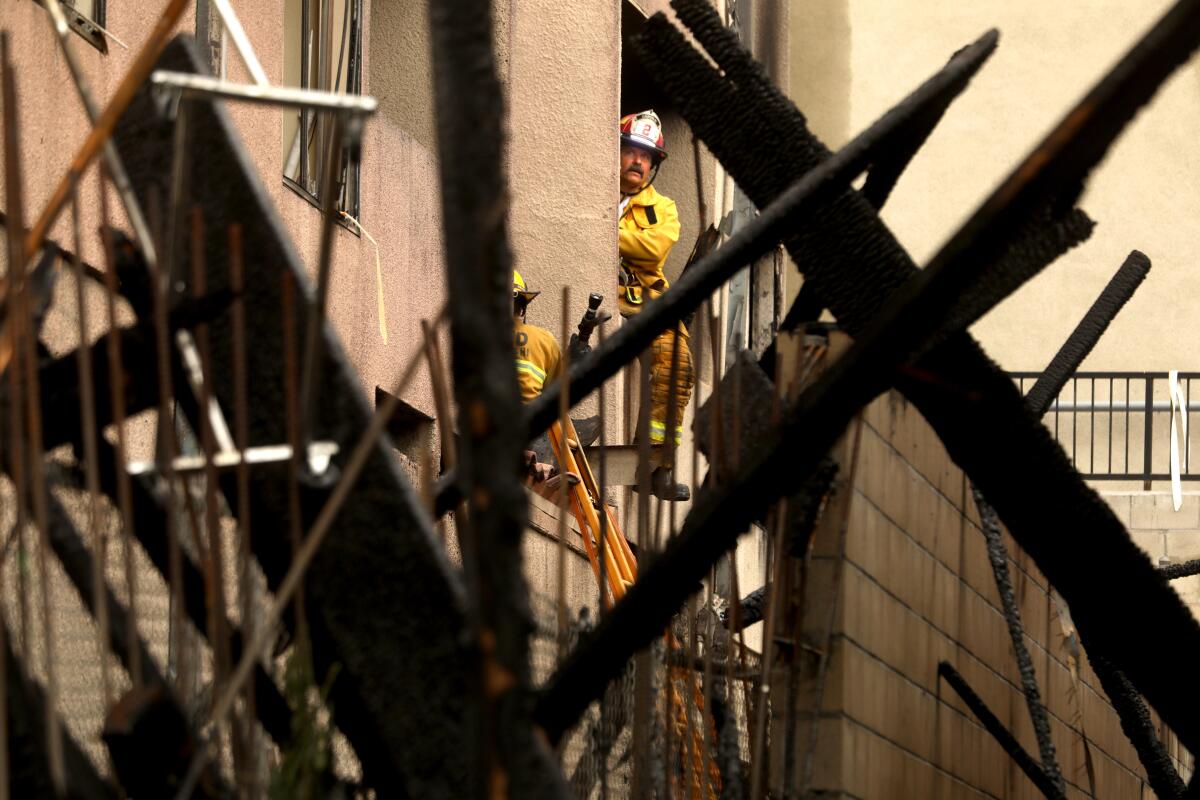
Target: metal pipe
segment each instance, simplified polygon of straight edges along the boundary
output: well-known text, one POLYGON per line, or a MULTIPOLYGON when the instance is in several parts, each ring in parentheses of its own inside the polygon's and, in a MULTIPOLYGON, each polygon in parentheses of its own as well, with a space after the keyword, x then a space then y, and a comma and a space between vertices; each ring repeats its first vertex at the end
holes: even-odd
POLYGON ((270 81, 255 53, 251 43, 241 24, 239 19, 229 0, 210 0, 221 19, 225 29, 237 49, 255 84, 261 87, 270 87, 270 81))
MULTIPOLYGON (((1110 401, 1084 402, 1074 401, 1062 403, 1056 401, 1049 406, 1046 413, 1087 413, 1126 412, 1143 413, 1147 411, 1146 402, 1110 401)), ((1172 409, 1170 401, 1153 401, 1150 405, 1149 409, 1151 413, 1170 412, 1172 409)), ((1187 412, 1200 411, 1200 401, 1187 404, 1187 412)))
POLYGON ((297 88, 239 84, 217 78, 165 70, 157 70, 149 77, 153 85, 178 92, 185 98, 208 98, 215 97, 261 104, 338 111, 364 115, 372 115, 378 107, 377 99, 368 95, 353 95, 297 88))
MULTIPOLYGON (((292 458, 292 447, 287 444, 248 447, 243 451, 235 450, 215 453, 211 459, 211 465, 218 470, 230 469, 245 464, 249 466, 286 462, 292 458)), ((309 443, 307 461, 311 463, 327 464, 340 450, 338 443, 327 441, 309 443)), ((178 456, 173 461, 173 470, 177 475, 195 473, 204 470, 209 463, 203 455, 178 456)), ((158 472, 158 464, 154 461, 135 461, 126 466, 129 476, 140 476, 158 472)))
MULTIPOLYGON (((1144 469, 1146 474, 1144 478, 1143 489, 1150 490, 1151 480, 1150 474, 1153 462, 1153 414, 1144 414, 1144 469)), ((1145 397, 1150 399, 1153 395, 1153 378, 1147 377, 1145 381, 1145 397)), ((1072 464, 1076 460, 1072 458, 1072 464)))

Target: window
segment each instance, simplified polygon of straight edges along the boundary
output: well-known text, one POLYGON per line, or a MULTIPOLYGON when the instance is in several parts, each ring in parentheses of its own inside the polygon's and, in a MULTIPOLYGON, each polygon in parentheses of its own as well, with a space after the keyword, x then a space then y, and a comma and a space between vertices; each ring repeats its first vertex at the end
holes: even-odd
MULTIPOLYGON (((362 0, 285 0, 284 84, 329 92, 355 94, 361 92, 362 0)), ((317 204, 323 203, 325 188, 320 185, 324 177, 323 161, 335 126, 333 114, 308 109, 298 110, 284 111, 283 141, 284 182, 317 204)), ((346 149, 342 155, 341 192, 337 208, 354 217, 359 217, 359 154, 356 147, 346 149)))
POLYGON ((70 27, 91 44, 102 52, 107 53, 107 44, 102 27, 106 24, 105 13, 106 0, 59 0, 70 27))

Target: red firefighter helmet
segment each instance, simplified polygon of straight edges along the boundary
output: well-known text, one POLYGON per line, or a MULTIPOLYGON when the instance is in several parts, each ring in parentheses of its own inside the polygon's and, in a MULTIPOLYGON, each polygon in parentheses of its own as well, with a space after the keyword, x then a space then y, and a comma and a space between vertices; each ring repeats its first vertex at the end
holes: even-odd
POLYGON ((655 155, 656 164, 667 158, 661 120, 653 109, 627 115, 620 120, 620 136, 622 145, 628 145, 642 148, 651 152, 655 155))

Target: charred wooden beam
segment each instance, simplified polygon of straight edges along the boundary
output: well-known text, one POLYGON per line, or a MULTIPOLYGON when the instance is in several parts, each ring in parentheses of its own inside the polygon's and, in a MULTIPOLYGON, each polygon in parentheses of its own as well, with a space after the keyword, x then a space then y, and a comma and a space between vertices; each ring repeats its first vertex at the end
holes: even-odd
POLYGON ((1052 800, 1066 800, 1064 790, 1055 784, 984 702, 952 665, 943 660, 938 666, 938 674, 959 696, 975 716, 984 728, 1044 795, 1052 800))
MULTIPOLYGON (((47 450, 82 439, 80 414, 77 354, 72 352, 60 357, 44 360, 39 369, 41 388, 41 412, 44 418, 56 423, 45 428, 44 440, 47 450)), ((158 402, 154 332, 152 322, 148 321, 121 329, 123 351, 121 384, 124 388, 128 414, 132 415, 156 406, 158 402)), ((177 330, 215 319, 226 311, 232 299, 230 292, 224 291, 198 301, 184 301, 170 316, 171 331, 177 330)), ((100 339, 90 345, 94 367, 95 399, 94 405, 98 426, 102 427, 112 423, 110 380, 105 339, 100 339)), ((0 389, 0 413, 8 407, 10 391, 4 384, 0 389)), ((182 381, 181 367, 176 363, 177 377, 182 381)), ((7 443, 0 439, 0 448, 6 447, 7 443)))
POLYGON ((1178 564, 1173 564, 1159 567, 1159 573, 1167 580, 1174 580, 1195 575, 1200 574, 1200 559, 1195 559, 1178 564))
MULTIPOLYGON (((1079 627, 1088 644, 1119 655, 1121 665, 1189 746, 1200 746, 1200 701, 1177 649, 1200 650, 1200 627, 1137 551, 1111 510, 1085 486, 1041 424, 1028 413, 1010 380, 988 360, 968 335, 948 339, 902 374, 897 384, 938 432, 951 455, 989 498, 1014 536, 1078 612, 1079 627), (1089 570, 1078 570, 1077 552, 1089 553, 1089 570), (1107 587, 1119 584, 1132 588, 1118 600, 1107 587)), ((1176 5, 1062 123, 956 236, 938 259, 976 252, 982 264, 1004 252, 1005 239, 1052 203, 1068 207, 1090 169, 1125 123, 1150 98, 1161 82, 1194 51, 1200 31, 1200 2, 1186 0, 1176 5)), ((825 148, 807 131, 803 117, 761 76, 730 87, 747 72, 744 65, 726 61, 735 42, 723 52, 692 30, 724 71, 718 75, 664 18, 648 22, 643 55, 694 130, 760 207, 767 205, 788 183, 827 159, 825 148), (721 123, 733 112, 758 121, 751 135, 721 123)), ((796 229, 786 242, 796 263, 805 265, 807 279, 847 331, 856 337, 869 327, 884 302, 916 268, 866 201, 848 192, 809 223, 796 229)), ((678 2, 675 7, 683 20, 708 12, 707 4, 678 2)))
POLYGON ((733 633, 762 621, 765 617, 765 608, 767 596, 770 590, 771 584, 765 584, 739 600, 740 607, 738 615, 728 612, 723 616, 723 620, 733 633))
POLYGON ((503 169, 504 94, 494 66, 491 0, 443 0, 430 6, 444 241, 451 327, 454 388, 462 435, 458 455, 459 479, 468 504, 468 516, 457 523, 466 529, 464 560, 479 651, 476 660, 477 701, 471 709, 476 757, 471 762, 472 788, 478 797, 489 796, 499 782, 514 797, 567 797, 570 793, 548 749, 533 730, 529 637, 534 627, 523 570, 521 544, 527 519, 527 498, 520 476, 520 455, 529 436, 508 421, 518 419, 522 409, 512 359, 512 259, 507 232, 508 188, 503 169))
MULTIPOLYGON (((108 750, 116 776, 129 797, 167 797, 176 795, 185 775, 189 761, 197 746, 197 739, 183 711, 165 685, 159 684, 132 688, 107 712, 101 736, 108 750)), ((233 796, 233 789, 224 785, 218 772, 210 766, 204 772, 195 790, 188 795, 193 800, 212 800, 233 796)))
POLYGON ((1056 751, 1051 735, 1049 715, 1040 695, 1034 666, 1027 646, 1015 590, 1009 568, 1009 559, 997 513, 973 484, 972 495, 980 517, 980 526, 985 539, 987 555, 1001 603, 1001 610, 1004 617, 1017 663, 1021 689, 1028 709, 1038 745, 1042 768, 1047 778, 1062 791, 1065 791, 1065 782, 1057 760, 1056 751))
MULTIPOLYGON (((1020 614, 1008 566, 1008 555, 996 513, 978 488, 972 485, 973 496, 979 513, 987 550, 1018 665, 1018 671, 1038 743, 1043 767, 1048 776, 1056 785, 1063 786, 1063 778, 1057 763, 1046 709, 1041 700, 1032 659, 1026 646, 1020 614)), ((1137 251, 1133 251, 1068 339, 1025 399, 1036 416, 1042 416, 1065 383, 1092 349, 1117 313, 1144 279, 1150 267, 1149 259, 1137 251)), ((1118 692, 1130 691, 1119 697, 1109 694, 1125 728, 1143 734, 1136 746, 1147 772, 1159 771, 1166 755, 1153 731, 1148 738, 1140 721, 1148 716, 1142 700, 1119 672, 1104 662, 1110 673, 1102 683, 1118 692)))
POLYGON ((1132 744, 1146 772, 1148 781, 1156 796, 1165 800, 1182 800, 1186 792, 1186 787, 1162 744, 1150 713, 1137 690, 1123 673, 1113 665, 1111 661, 1099 653, 1089 651, 1087 657, 1104 691, 1109 697, 1118 716, 1122 730, 1132 744))
POLYGON ((1152 264, 1145 254, 1134 249, 1106 285, 1104 289, 1026 395, 1026 401, 1035 414, 1041 416, 1048 410, 1060 391, 1094 347, 1115 317, 1145 279, 1152 264))
POLYGON ((895 144, 876 159, 868 172, 860 193, 876 210, 882 209, 903 172, 939 123, 950 106, 967 86, 967 81, 961 81, 953 86, 934 103, 916 113, 905 126, 897 131, 895 144))

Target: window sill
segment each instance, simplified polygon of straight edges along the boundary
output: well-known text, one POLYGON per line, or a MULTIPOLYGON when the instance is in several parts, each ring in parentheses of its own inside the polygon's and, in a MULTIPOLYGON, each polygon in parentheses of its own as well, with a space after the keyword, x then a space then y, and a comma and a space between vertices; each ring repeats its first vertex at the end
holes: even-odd
MULTIPOLYGON (((319 212, 323 212, 323 207, 316 197, 290 178, 285 175, 282 178, 283 185, 299 196, 319 212)), ((335 221, 339 225, 356 237, 361 238, 361 233, 357 228, 344 217, 339 214, 335 221)))

